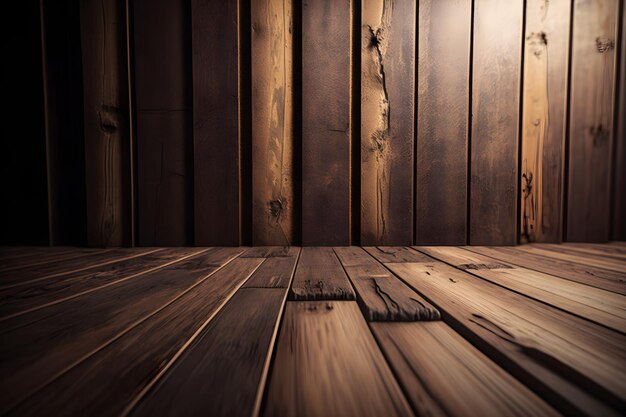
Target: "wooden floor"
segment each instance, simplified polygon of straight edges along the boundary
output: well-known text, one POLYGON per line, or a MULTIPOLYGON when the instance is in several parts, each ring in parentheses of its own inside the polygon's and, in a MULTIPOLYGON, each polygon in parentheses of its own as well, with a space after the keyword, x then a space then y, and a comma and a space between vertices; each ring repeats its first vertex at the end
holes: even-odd
POLYGON ((531 416, 572 415, 609 416, 626 414, 626 242, 605 244, 528 245, 515 247, 159 248, 113 249, 42 248, 1 248, 0 253, 0 415, 91 416, 101 415, 314 416, 531 416))

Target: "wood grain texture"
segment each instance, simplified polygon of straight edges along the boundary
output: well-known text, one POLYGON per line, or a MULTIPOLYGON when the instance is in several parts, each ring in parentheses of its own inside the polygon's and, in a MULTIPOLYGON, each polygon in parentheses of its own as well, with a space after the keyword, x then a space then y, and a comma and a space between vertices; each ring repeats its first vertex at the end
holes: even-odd
POLYGON ((570 16, 571 0, 550 1, 540 0, 531 0, 526 3, 523 85, 522 99, 523 105, 521 144, 520 237, 522 241, 560 242, 562 238, 564 177, 567 104, 570 16))
POLYGON ((571 263, 599 268, 600 268, 620 273, 625 273, 625 267, 624 262, 600 257, 595 257, 578 253, 569 253, 566 251, 555 250, 552 248, 535 245, 523 245, 518 247, 519 250, 525 252, 550 257, 571 263))
POLYGON ((195 245, 239 245, 241 240, 240 219, 240 184, 239 137, 238 4, 237 0, 218 1, 204 0, 192 0, 193 114, 194 154, 194 193, 195 245))
POLYGON ((626 383, 623 378, 626 352, 623 347, 626 342, 626 336, 532 300, 434 260, 432 262, 412 263, 392 263, 386 264, 390 269, 440 310, 444 321, 490 356, 499 365, 522 381, 533 391, 564 414, 599 415, 619 415, 619 410, 624 408, 626 395, 626 383))
POLYGON ((87 241, 90 246, 116 246, 129 245, 131 241, 130 150, 129 97, 127 77, 126 24, 125 4, 123 0, 85 0, 80 2, 81 38, 84 102, 84 124, 86 183, 87 241))
POLYGON ((189 415, 234 416, 255 415, 259 409, 270 358, 287 290, 283 288, 247 288, 239 291, 208 325, 157 387, 144 400, 132 415, 189 415))
POLYGON ((355 295, 349 280, 332 248, 328 247, 304 247, 302 249, 290 292, 290 300, 355 300, 355 295))
POLYGON ((264 416, 328 416, 332 415, 351 416, 409 416, 413 414, 397 383, 358 309, 356 303, 343 301, 321 302, 287 302, 276 350, 276 354, 266 398, 264 416))
POLYGON ((363 249, 365 250, 375 258, 383 262, 418 262, 427 261, 429 258, 421 253, 414 250, 408 247, 364 247, 363 249))
POLYGON ((614 172, 613 195, 612 230, 611 239, 626 241, 626 220, 623 215, 626 211, 626 118, 622 115, 626 114, 626 31, 623 26, 626 26, 626 6, 622 5, 621 32, 622 33, 620 55, 621 57, 619 65, 620 70, 619 81, 619 88, 616 111, 617 119, 617 128, 615 136, 614 158, 615 164, 614 172))
POLYGON ((3 321, 0 330, 3 342, 0 346, 0 356, 11 359, 0 363, 0 373, 4 376, 0 382, 3 395, 0 399, 0 410, 4 414, 7 407, 15 404, 67 368, 118 338, 124 333, 144 321, 206 279, 241 252, 239 248, 211 248, 199 255, 168 267, 75 299, 3 321))
POLYGON ((419 7, 417 122, 416 167, 416 244, 465 244, 467 237, 467 198, 469 131, 470 57, 472 2, 468 0, 420 0, 419 7))
POLYGON ((471 159, 469 243, 475 245, 492 245, 515 244, 517 239, 518 140, 523 8, 524 1, 475 0, 474 7, 472 105, 471 159))
POLYGON ((350 162, 351 122, 350 118, 351 58, 351 0, 311 0, 302 4, 302 192, 302 245, 350 245, 351 213, 350 190, 350 162))
POLYGON ((440 320, 440 314, 434 307, 399 280, 377 261, 361 248, 357 247, 338 247, 334 249, 350 280, 356 291, 357 301, 367 321, 419 321, 440 320))
POLYGON ((610 234, 610 200, 611 152, 613 148, 613 131, 616 66, 615 48, 617 35, 619 8, 619 0, 606 0, 588 1, 576 0, 573 6, 570 105, 569 171, 567 221, 566 237, 568 241, 607 241, 610 234))
POLYGON ((361 180, 361 243, 367 245, 404 245, 412 243, 413 197, 413 178, 412 173, 413 159, 415 58, 415 23, 416 7, 415 2, 408 0, 364 0, 361 4, 361 119, 361 159, 360 164, 361 180))
POLYGON ((136 111, 137 155, 138 234, 139 244, 144 246, 153 245, 171 246, 191 244, 192 211, 191 179, 192 174, 191 159, 192 135, 191 120, 191 88, 189 78, 191 68, 189 5, 183 0, 168 0, 156 2, 139 0, 133 2, 134 68, 136 111))
MULTIPOLYGON (((187 350, 187 344, 193 341, 208 321, 216 320, 215 314, 233 295, 242 283, 261 263, 262 259, 237 259, 207 279, 202 281, 174 302, 110 344, 70 369, 56 381, 13 409, 11 414, 26 415, 35 412, 40 404, 45 404, 49 413, 57 415, 119 415, 141 394, 143 389, 153 384, 159 372, 171 366, 171 362, 179 353, 187 350), (115 383, 111 384, 111 375, 117 375, 115 383)), ((180 415, 182 403, 171 403, 169 410, 164 403, 159 403, 159 411, 151 414, 168 415, 172 408, 177 411, 174 415, 180 415)), ((205 392, 197 389, 190 392, 208 398, 205 392)), ((177 364, 177 370, 185 364, 186 360, 177 364)), ((250 326, 250 319, 241 324, 250 326)), ((237 324, 236 319, 227 324, 237 324)), ((244 309, 237 312, 243 315, 244 309)), ((258 308, 253 312, 260 313, 258 308)), ((221 338, 228 333, 223 332, 221 338)))
POLYGON ((289 248, 288 256, 274 257, 269 257, 244 285, 243 288, 288 288, 290 284, 300 253, 300 248, 293 247, 289 248))
POLYGON ((253 245, 293 245, 295 228, 293 212, 294 208, 293 121, 293 19, 291 0, 262 0, 252 2, 252 36, 251 40, 252 60, 252 147, 253 204, 252 225, 253 245))
POLYGON ((443 322, 431 323, 374 323, 370 325, 375 336, 408 395, 409 400, 420 415, 469 416, 502 416, 506 415, 533 416, 555 416, 560 415, 522 384, 494 363, 443 322))

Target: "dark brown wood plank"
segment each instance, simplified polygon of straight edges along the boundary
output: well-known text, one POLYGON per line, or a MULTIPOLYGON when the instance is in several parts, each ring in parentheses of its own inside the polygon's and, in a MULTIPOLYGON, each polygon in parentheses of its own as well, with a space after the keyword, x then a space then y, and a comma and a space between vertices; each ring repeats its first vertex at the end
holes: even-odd
POLYGON ((413 414, 397 383, 368 328, 355 302, 337 301, 320 302, 287 302, 279 337, 263 414, 267 416, 328 416, 332 415, 351 416, 409 416, 413 414))
MULTIPOLYGON (((227 354, 254 352, 254 348, 240 350, 243 336, 248 335, 250 343, 254 342, 253 332, 269 328, 269 335, 275 327, 277 312, 281 306, 285 290, 268 290, 281 292, 279 299, 258 297, 260 304, 249 303, 246 310, 240 302, 230 307, 223 313, 230 313, 225 320, 215 316, 219 310, 261 263, 262 259, 247 258, 235 260, 172 303, 103 349, 82 361, 45 388, 11 410, 12 414, 25 415, 43 412, 58 415, 92 415, 97 414, 120 415, 140 399, 160 378, 166 370, 176 371, 168 375, 177 375, 181 366, 188 362, 189 354, 197 353, 198 346, 209 337, 209 341, 224 341, 213 354, 222 354, 218 365, 227 366, 225 359, 235 359, 227 354), (238 336, 240 340, 226 339, 227 335, 238 336), (189 346, 195 339, 194 347, 188 355, 189 346), (210 331, 218 325, 218 334, 210 331), (203 337, 198 338, 198 333, 204 329, 203 337), (219 338, 210 336, 219 334, 219 338)), ((179 416, 185 406, 193 405, 179 398, 168 405, 172 408, 167 410, 164 403, 159 403, 159 411, 151 413, 165 415, 169 410, 179 416)), ((190 374, 185 373, 188 382, 194 381, 193 376, 208 377, 198 369, 190 374)), ((188 392, 212 400, 197 384, 195 389, 188 392)), ((168 392, 175 397, 184 392, 177 388, 168 392)), ((212 381, 219 385, 227 373, 212 381)), ((237 357, 238 363, 243 370, 243 357, 237 357)), ((252 378, 238 381, 252 383, 252 378)), ((160 400, 166 396, 158 390, 160 400)), ((236 402, 239 396, 231 396, 236 402)), ((264 353, 259 349, 259 357, 264 353)), ((250 291, 269 291, 265 290, 245 290, 250 291)), ((251 301, 248 296, 244 301, 251 301)))
POLYGON ((588 286, 535 271, 499 263, 494 263, 492 258, 474 253, 457 247, 424 247, 419 249, 435 258, 454 266, 471 274, 521 294, 596 323, 626 334, 626 297, 621 295, 588 286))
POLYGON ((0 399, 0 413, 4 414, 5 410, 30 394, 71 366, 117 339, 207 279, 241 252, 239 248, 212 248, 181 263, 144 275, 73 300, 1 322, 0 333, 3 342, 0 346, 0 356, 9 360, 0 362, 0 372, 3 376, 0 385, 3 395, 0 399))
POLYGON ((191 244, 192 213, 191 176, 192 141, 191 110, 191 69, 190 12, 188 2, 181 0, 169 0, 154 2, 147 0, 134 0, 133 7, 134 58, 137 148, 137 196, 138 241, 141 246, 154 245, 174 246, 191 244))
POLYGON ((569 171, 566 237, 568 241, 608 241, 610 234, 610 194, 611 158, 613 147, 614 106, 616 69, 615 44, 618 31, 619 0, 598 0, 593 2, 577 1, 573 6, 570 105, 569 171))
POLYGON ((290 300, 355 300, 355 295, 349 280, 332 248, 328 247, 304 247, 302 249, 290 292, 290 300))
POLYGON ((288 255, 277 257, 269 257, 254 274, 244 285, 243 288, 288 288, 290 284, 300 253, 300 248, 290 247, 288 255))
POLYGON ((471 156, 469 243, 474 245, 492 245, 513 244, 517 242, 518 136, 522 38, 523 0, 510 1, 475 0, 474 9, 471 156))
POLYGON ((418 84, 416 166, 416 244, 465 244, 467 237, 467 199, 469 127, 470 57, 472 2, 468 0, 419 0, 418 84))
POLYGON ((338 247, 334 249, 350 280, 355 289, 359 306, 367 321, 417 321, 440 320, 440 313, 426 301, 394 276, 382 265, 361 248, 357 247, 338 247))
POLYGON ((350 245, 351 222, 350 217, 350 157, 351 135, 350 103, 351 73, 351 0, 315 0, 302 3, 302 50, 303 54, 302 77, 302 245, 350 245))
POLYGON ((363 249, 375 258, 382 262, 419 262, 428 260, 428 257, 408 247, 364 247, 363 249))
POLYGON ((471 246, 465 248, 474 252, 489 256, 498 260, 530 269, 546 273, 598 288, 624 295, 626 295, 626 281, 623 273, 592 267, 544 256, 524 252, 515 248, 503 247, 492 248, 471 246))
POLYGON ((616 102, 617 128, 615 136, 614 160, 615 164, 613 180, 613 200, 612 227, 611 240, 626 240, 626 220, 623 215, 626 211, 626 118, 618 115, 626 115, 626 31, 624 27, 626 24, 626 6, 622 5, 621 28, 621 44, 619 68, 620 68, 618 98, 616 102))
POLYGON ((520 237, 522 241, 560 242, 562 238, 562 206, 564 187, 565 146, 567 105, 570 16, 571 0, 559 0, 548 3, 544 0, 530 0, 526 4, 524 60, 522 101, 523 105, 521 144, 521 162, 520 237))
POLYGON ((0 321, 38 309, 70 300, 110 286, 119 284, 125 281, 181 261, 204 250, 197 248, 186 248, 184 249, 163 249, 140 256, 116 261, 102 266, 72 273, 58 275, 41 282, 41 280, 33 281, 8 288, 0 289, 0 321))
POLYGON ((55 247, 47 247, 30 247, 22 248, 18 251, 9 253, 2 250, 0 254, 0 270, 4 270, 20 268, 27 266, 39 265, 50 262, 55 262, 64 259, 69 259, 73 257, 83 256, 86 254, 108 250, 99 248, 55 247))
POLYGON ((126 9, 124 0, 103 1, 97 0, 80 1, 82 67, 83 71, 85 158, 86 176, 87 241, 90 246, 119 246, 131 244, 131 206, 129 101, 127 71, 126 28, 126 9))
POLYGON ((372 330, 396 374, 414 408, 420 415, 473 416, 555 416, 560 415, 522 384, 488 358, 443 322, 435 323, 370 323, 372 330))
POLYGON ((194 157, 195 245, 240 245, 240 175, 239 150, 238 27, 238 0, 221 1, 201 0, 192 0, 193 104, 194 157))
POLYGON ((241 256, 242 257, 268 258, 275 257, 289 257, 293 255, 292 251, 292 247, 286 246, 255 246, 247 249, 241 256))
POLYGON ((361 159, 360 163, 361 199, 360 203, 361 219, 361 243, 367 245, 406 245, 412 243, 413 201, 413 157, 415 74, 415 32, 416 4, 412 1, 364 0, 361 4, 361 108, 361 159))
POLYGON ((294 222, 294 177, 293 90, 293 22, 292 3, 288 0, 262 0, 252 2, 251 7, 252 31, 251 43, 252 59, 252 166, 253 188, 252 236, 254 245, 291 245, 294 241, 295 226, 294 222))
POLYGON ((437 261, 410 263, 389 263, 385 265, 439 309, 445 322, 483 351, 499 365, 520 380, 542 398, 564 414, 599 415, 619 415, 618 410, 625 408, 626 382, 622 377, 626 369, 626 352, 623 347, 626 342, 626 336, 532 300, 437 261))

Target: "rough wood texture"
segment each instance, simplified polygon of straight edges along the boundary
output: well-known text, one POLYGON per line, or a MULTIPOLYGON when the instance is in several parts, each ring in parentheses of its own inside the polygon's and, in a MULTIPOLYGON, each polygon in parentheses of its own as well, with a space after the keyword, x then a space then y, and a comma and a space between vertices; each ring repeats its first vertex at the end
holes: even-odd
POLYGON ((350 245, 351 213, 350 190, 350 157, 351 127, 350 113, 351 63, 351 0, 311 0, 302 3, 302 49, 303 53, 302 76, 302 237, 303 245, 350 245))
POLYGON ((614 162, 615 160, 613 195, 613 203, 612 229, 611 240, 626 240, 626 220, 623 213, 626 213, 626 117, 622 116, 626 113, 626 31, 624 28, 626 25, 626 6, 622 5, 621 30, 622 35, 621 42, 621 49, 620 53, 621 57, 619 65, 620 70, 619 81, 619 89, 616 112, 617 118, 617 130, 615 135, 614 162))
POLYGON ((548 1, 544 0, 529 0, 526 4, 526 26, 525 30, 523 98, 523 115, 521 139, 521 164, 520 237, 522 241, 560 242, 562 238, 562 208, 564 185, 564 165, 566 127, 570 18, 571 1, 567 0, 548 1))
POLYGON ((624 263, 617 260, 613 260, 605 258, 581 255, 577 253, 568 253, 565 251, 560 251, 537 245, 523 245, 518 247, 519 250, 525 252, 549 257, 576 264, 585 265, 593 267, 600 268, 620 273, 624 273, 626 267, 624 263))
POLYGON ((518 161, 519 101, 520 91, 523 1, 476 0, 474 4, 474 26, 472 100, 471 164, 470 195, 469 244, 492 245, 513 244, 517 243, 517 209, 518 161))
POLYGON ((416 244, 465 244, 467 239, 467 199, 469 127, 470 55, 472 4, 471 0, 419 0, 418 84, 416 165, 416 244))
POLYGON ((417 262, 428 261, 428 257, 408 247, 365 247, 364 249, 374 257, 382 262, 417 262))
POLYGON ((252 60, 252 152, 253 199, 252 229, 253 245, 291 245, 294 240, 294 211, 293 120, 293 21, 292 4, 290 0, 261 0, 252 2, 252 36, 251 40, 252 60))
POLYGON ((560 415, 519 382, 487 358, 483 354, 444 323, 371 323, 371 327, 405 391, 409 393, 408 398, 420 415, 437 416, 527 416, 555 416, 560 415))
POLYGON ((81 41, 84 99, 84 126, 86 181, 87 241, 90 246, 121 246, 131 244, 131 232, 130 155, 129 97, 127 77, 126 24, 125 4, 123 0, 85 0, 80 2, 81 41))
POLYGON ((357 247, 338 247, 334 249, 339 259, 356 290, 357 301, 367 321, 417 321, 440 320, 440 314, 435 308, 394 276, 377 261, 361 248, 357 247))
POLYGON ((626 352, 623 348, 626 336, 529 299, 435 260, 431 262, 413 263, 390 263, 386 265, 412 287, 429 300, 441 311, 444 321, 485 352, 502 367, 524 382, 533 391, 564 414, 601 415, 619 415, 618 411, 626 405, 626 382, 623 377, 626 367, 626 352))
MULTIPOLYGON (((227 334, 224 323, 213 316, 233 295, 242 283, 262 263, 261 259, 237 259, 207 279, 202 281, 175 301, 103 349, 97 352, 86 361, 82 361, 59 378, 54 385, 43 389, 11 411, 14 415, 27 415, 37 410, 39 404, 46 404, 47 413, 58 415, 118 415, 142 396, 145 388, 150 388, 156 383, 162 371, 172 366, 172 361, 188 348, 188 344, 197 339, 197 334, 212 318, 222 331, 218 339, 223 341, 227 334), (110 375, 125 375, 117 384, 109 384, 110 375)), ((165 403, 157 401, 159 409, 148 414, 170 415, 165 403)), ((198 367, 195 373, 184 373, 188 383, 194 381, 193 376, 207 377, 198 367)), ((192 395, 199 395, 207 399, 212 399, 196 384, 196 389, 187 392, 192 395)), ((240 324, 250 330, 253 321, 248 319, 240 324)), ((179 415, 183 412, 180 403, 169 403, 177 406, 178 412, 171 415, 179 415)), ((185 361, 177 362, 177 370, 181 370, 189 356, 185 356, 185 361)), ((273 326, 267 316, 259 316, 260 320, 266 319, 265 326, 273 326)), ((225 366, 226 351, 217 350, 225 355, 219 363, 225 366)), ((161 393, 158 398, 162 401, 167 401, 161 393)), ((238 314, 245 314, 245 309, 239 309, 238 314)), ((174 396, 182 391, 170 391, 174 396)), ((238 320, 231 320, 228 324, 233 325, 238 320)), ((253 313, 261 314, 258 308, 253 313)), ((211 336, 210 341, 219 340, 211 336)), ((249 350, 235 350, 242 353, 249 350)), ((227 341, 222 347, 229 346, 227 341)), ((241 337, 246 333, 237 333, 241 337)))
POLYGON ((610 235, 610 196, 611 154, 613 147, 613 119, 615 91, 615 47, 617 35, 619 8, 619 0, 602 0, 590 1, 576 0, 573 7, 570 107, 569 170, 567 221, 566 237, 568 241, 607 241, 610 235))
POLYGON ((240 245, 240 184, 239 136, 238 39, 238 0, 219 1, 203 0, 192 0, 193 102, 195 240, 195 245, 240 245))
POLYGON ((296 266, 300 252, 300 248, 293 247, 289 249, 288 256, 273 257, 269 257, 247 282, 244 284, 244 288, 288 288, 296 266))
POLYGON ((413 165, 415 46, 415 2, 410 0, 364 0, 362 4, 361 41, 361 167, 361 243, 367 245, 404 245, 412 243, 413 197, 413 165))
POLYGON ((331 300, 335 299, 346 300, 355 300, 355 295, 349 280, 332 248, 326 247, 304 247, 301 252, 300 257, 290 292, 290 300, 331 300))
POLYGON ((191 92, 190 79, 191 68, 189 5, 183 0, 168 0, 155 2, 147 0, 134 0, 133 7, 134 54, 137 147, 138 243, 143 246, 154 245, 174 246, 191 244, 192 210, 190 203, 192 197, 191 192, 191 92))
POLYGON ((360 416, 409 416, 413 414, 355 303, 347 302, 288 302, 286 308, 276 350, 276 355, 266 399, 264 415, 269 416, 360 416))

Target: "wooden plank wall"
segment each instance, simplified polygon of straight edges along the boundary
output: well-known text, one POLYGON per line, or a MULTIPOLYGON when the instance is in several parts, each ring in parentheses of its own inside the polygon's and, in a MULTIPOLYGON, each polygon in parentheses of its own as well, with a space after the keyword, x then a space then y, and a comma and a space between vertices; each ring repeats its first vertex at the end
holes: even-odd
POLYGON ((624 129, 624 82, 623 2, 619 0, 419 0, 306 0, 226 0, 117 0, 101 4, 93 0, 42 1, 41 23, 44 72, 50 242, 54 244, 127 245, 147 245, 339 245, 356 244, 379 245, 496 245, 522 242, 597 241, 625 238, 623 216, 626 157, 624 129))

